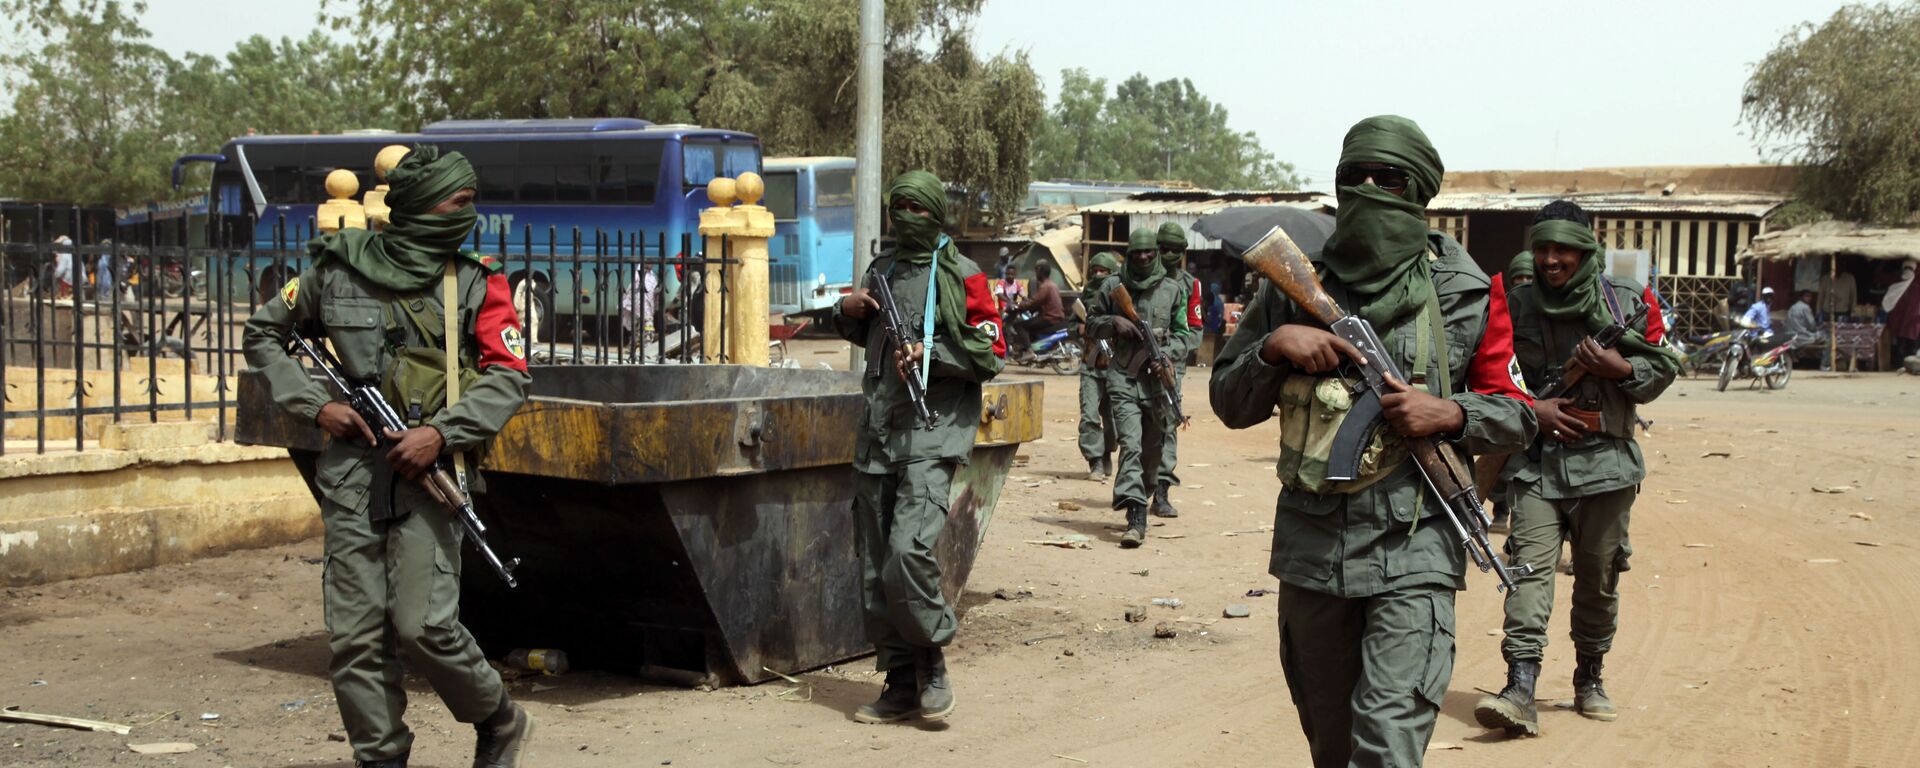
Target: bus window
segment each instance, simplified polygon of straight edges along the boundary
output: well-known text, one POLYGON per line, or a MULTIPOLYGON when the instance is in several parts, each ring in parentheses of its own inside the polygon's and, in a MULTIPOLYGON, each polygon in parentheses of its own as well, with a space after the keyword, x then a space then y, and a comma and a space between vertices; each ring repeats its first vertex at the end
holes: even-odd
POLYGON ((761 202, 773 215, 776 221, 790 221, 796 219, 797 192, 798 176, 797 172, 770 172, 765 175, 765 196, 761 202))
POLYGON ((513 202, 517 195, 517 175, 514 170, 517 159, 517 148, 513 142, 478 142, 446 147, 461 153, 472 164, 479 179, 478 198, 481 203, 501 204, 513 202))
POLYGON ((659 140, 603 140, 594 142, 594 152, 599 166, 600 192, 598 199, 602 202, 624 202, 649 205, 653 203, 660 170, 661 156, 665 143, 659 140))
POLYGON ((550 165, 530 165, 524 164, 517 167, 518 185, 518 200, 522 202, 552 202, 555 198, 555 167, 550 165))
POLYGON ((851 207, 855 204, 854 169, 828 169, 815 171, 815 205, 819 207, 851 207))
POLYGON ((590 202, 593 198, 593 190, 590 167, 582 163, 574 162, 555 166, 555 200, 559 202, 590 202))
POLYGON ((714 142, 684 142, 683 147, 683 184, 688 187, 702 186, 717 176, 735 177, 746 172, 760 170, 759 148, 752 144, 730 144, 714 142))

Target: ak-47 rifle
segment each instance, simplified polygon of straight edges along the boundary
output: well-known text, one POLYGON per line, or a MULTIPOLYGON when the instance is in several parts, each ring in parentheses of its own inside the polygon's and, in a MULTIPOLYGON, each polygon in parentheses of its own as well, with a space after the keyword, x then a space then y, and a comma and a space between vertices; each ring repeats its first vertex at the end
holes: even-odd
MULTIPOLYGON (((1359 375, 1355 400, 1333 442, 1326 473, 1328 480, 1353 480, 1358 473, 1362 453, 1382 424, 1380 397, 1390 393, 1386 380, 1408 381, 1386 352, 1386 348, 1366 319, 1346 313, 1326 292, 1307 257, 1278 226, 1242 254, 1243 261, 1271 282, 1304 312, 1358 349, 1366 362, 1353 364, 1359 375)), ((1512 588, 1514 574, 1525 575, 1534 571, 1531 565, 1503 563, 1488 540, 1487 519, 1468 465, 1458 452, 1438 436, 1406 440, 1411 455, 1427 488, 1439 502, 1471 559, 1483 571, 1495 571, 1501 592, 1512 588)))
POLYGON ((1141 336, 1148 355, 1146 366, 1148 372, 1157 378, 1161 386, 1162 400, 1171 411, 1177 425, 1183 429, 1190 427, 1191 420, 1183 412, 1179 383, 1175 377, 1171 359, 1160 350, 1152 328, 1142 321, 1138 314, 1130 294, 1122 283, 1116 280, 1107 297, 1121 315, 1134 324, 1141 336))
MULTIPOLYGON (((403 432, 408 428, 375 386, 351 384, 340 372, 338 360, 323 346, 316 346, 296 333, 293 338, 298 347, 345 396, 348 403, 374 431, 384 445, 388 442, 384 436, 388 432, 403 432)), ((519 558, 503 563, 485 540, 486 527, 478 517, 470 497, 444 466, 437 461, 423 479, 429 493, 446 506, 465 529, 469 539, 496 573, 510 588, 517 587, 517 581, 512 572, 520 562, 519 558)))
MULTIPOLYGON (((1093 343, 1097 350, 1097 359, 1103 359, 1109 361, 1113 359, 1112 349, 1109 341, 1105 339, 1098 339, 1093 343)), ((1088 319, 1087 311, 1083 301, 1076 299, 1073 306, 1072 311, 1083 327, 1087 325, 1088 319)))
MULTIPOLYGON (((1551 377, 1536 399, 1551 399, 1563 397, 1584 378, 1588 371, 1578 363, 1576 357, 1569 357, 1558 372, 1551 377)), ((1594 341, 1603 349, 1612 349, 1630 328, 1643 320, 1647 316, 1647 306, 1643 305, 1623 323, 1612 323, 1593 335, 1594 341)))
MULTIPOLYGON (((871 292, 880 308, 879 319, 892 347, 898 350, 911 350, 919 341, 900 314, 889 284, 884 275, 870 273, 871 292)), ((926 430, 932 431, 936 426, 936 414, 931 411, 926 401, 926 393, 918 376, 902 375, 910 400, 926 430)), ((888 361, 880 361, 879 365, 886 368, 888 361)))

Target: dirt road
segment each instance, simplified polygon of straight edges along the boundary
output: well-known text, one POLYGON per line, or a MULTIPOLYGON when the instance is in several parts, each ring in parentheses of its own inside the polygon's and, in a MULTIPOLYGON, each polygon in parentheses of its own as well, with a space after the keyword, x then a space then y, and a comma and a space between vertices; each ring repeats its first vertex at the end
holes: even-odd
MULTIPOLYGON (((1147 548, 1122 552, 1107 487, 1088 482, 1073 442, 1077 378, 1047 376, 1047 436, 1014 473, 963 600, 970 609, 952 655, 960 706, 949 726, 857 726, 848 714, 879 691, 867 661, 799 675, 800 682, 704 692, 664 688, 593 671, 513 684, 541 722, 535 766, 1304 766, 1307 752, 1277 662, 1273 596, 1246 597, 1276 584, 1265 572, 1274 495, 1275 427, 1228 432, 1206 412, 1205 368, 1194 368, 1185 387, 1197 423, 1182 439, 1181 518, 1155 527, 1147 548), (1091 550, 1069 550, 1023 542, 1077 532, 1094 538, 1091 550), (1183 608, 1153 608, 1146 623, 1125 623, 1124 608, 1176 596, 1183 608), (1230 603, 1251 605, 1251 619, 1219 618, 1230 603), (1178 637, 1153 640, 1154 623, 1174 622, 1178 637), (991 597, 1000 588, 1033 594, 1013 601, 991 597)), ((1498 689, 1505 673, 1497 649, 1501 607, 1490 577, 1474 572, 1459 602, 1458 665, 1428 760, 1430 766, 1892 766, 1920 764, 1920 574, 1920 379, 1887 375, 1847 378, 1801 374, 1783 392, 1713 391, 1708 381, 1683 381, 1646 412, 1657 424, 1644 444, 1652 471, 1635 514, 1633 570, 1623 578, 1623 627, 1607 668, 1609 689, 1624 712, 1612 725, 1584 720, 1566 709, 1572 663, 1563 612, 1555 617, 1541 689, 1544 737, 1509 742, 1472 724, 1477 688, 1498 689)), ((328 682, 319 603, 319 541, 138 573, 0 592, 0 632, 10 653, 0 672, 0 705, 134 724, 130 737, 0 723, 0 765, 349 766, 328 682), (127 743, 190 741, 198 750, 177 756, 134 756, 127 743)), ((472 738, 416 679, 410 720, 418 733, 414 766, 466 766, 472 738)))

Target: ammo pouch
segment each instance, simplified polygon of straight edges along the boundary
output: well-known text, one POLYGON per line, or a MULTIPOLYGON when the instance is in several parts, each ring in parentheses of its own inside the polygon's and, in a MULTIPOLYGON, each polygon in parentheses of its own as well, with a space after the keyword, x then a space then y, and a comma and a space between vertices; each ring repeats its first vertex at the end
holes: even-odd
POLYGON ((1363 450, 1358 477, 1349 481, 1328 481, 1326 474, 1332 444, 1352 405, 1352 391, 1348 382, 1342 378, 1291 374, 1283 382, 1279 399, 1281 434, 1277 473, 1284 487, 1319 494, 1350 494, 1368 487, 1386 476, 1403 462, 1409 454, 1402 438, 1390 428, 1381 427, 1363 450))

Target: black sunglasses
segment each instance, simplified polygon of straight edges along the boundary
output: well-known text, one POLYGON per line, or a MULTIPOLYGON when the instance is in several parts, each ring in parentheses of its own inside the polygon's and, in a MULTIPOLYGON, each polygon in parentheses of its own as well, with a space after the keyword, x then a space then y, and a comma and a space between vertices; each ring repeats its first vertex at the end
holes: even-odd
POLYGON ((1399 193, 1407 188, 1410 176, 1405 169, 1383 164, 1370 163, 1343 165, 1336 170, 1336 186, 1362 186, 1370 177, 1376 186, 1385 191, 1399 193))

